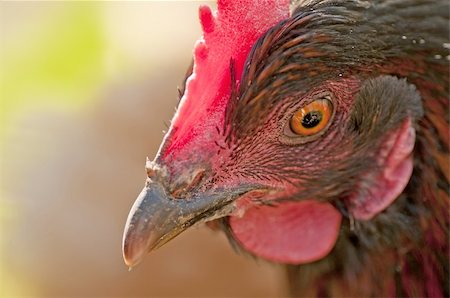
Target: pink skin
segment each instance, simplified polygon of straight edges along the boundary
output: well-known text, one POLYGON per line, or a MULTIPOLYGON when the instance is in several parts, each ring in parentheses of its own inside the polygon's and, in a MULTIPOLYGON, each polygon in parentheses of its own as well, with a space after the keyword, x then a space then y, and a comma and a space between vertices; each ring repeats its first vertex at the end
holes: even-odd
POLYGON ((397 197, 401 194, 408 183, 412 174, 413 168, 413 161, 412 154, 415 142, 415 130, 411 125, 410 119, 408 119, 394 133, 390 134, 384 142, 378 156, 378 164, 381 169, 381 171, 367 173, 362 179, 368 179, 375 183, 367 190, 362 198, 356 191, 355 195, 349 198, 350 206, 349 210, 356 219, 363 220, 369 220, 392 204, 397 197))
MULTIPOLYGON (((222 131, 226 105, 230 97, 231 87, 230 60, 233 59, 236 78, 240 78, 246 57, 255 41, 270 27, 289 16, 289 0, 269 1, 241 0, 228 1, 218 1, 218 11, 215 16, 208 7, 200 7, 200 17, 204 35, 196 44, 194 52, 194 66, 193 73, 187 81, 186 90, 158 155, 156 162, 163 165, 174 180, 170 183, 176 184, 188 176, 189 168, 198 164, 209 164, 214 173, 226 160, 228 148, 220 155, 211 160, 211 155, 216 153, 218 145, 214 141, 222 131)), ((338 237, 342 218, 341 214, 329 203, 322 203, 312 200, 297 202, 282 202, 274 207, 259 204, 249 199, 249 195, 234 202, 237 208, 230 218, 230 224, 234 235, 243 247, 255 255, 276 262, 293 264, 308 263, 325 257, 332 249, 338 237)), ((370 192, 371 196, 362 200, 358 197, 350 198, 352 214, 358 219, 364 220, 371 218, 389 206, 406 185, 410 177, 412 169, 412 161, 410 157, 414 142, 414 131, 409 121, 399 131, 387 140, 380 156, 380 165, 384 166, 383 172, 377 173, 378 183, 370 192)), ((266 186, 274 190, 263 199, 271 199, 294 192, 292 184, 273 181, 266 186)), ((238 177, 230 178, 215 187, 234 187, 243 183, 251 183, 256 181, 243 181, 238 177)))
POLYGON ((242 216, 230 216, 230 224, 234 235, 245 249, 262 258, 279 263, 297 264, 306 263, 318 260, 326 256, 332 249, 338 237, 342 216, 331 204, 319 202, 312 200, 297 202, 285 202, 275 206, 257 205, 253 204, 242 216))

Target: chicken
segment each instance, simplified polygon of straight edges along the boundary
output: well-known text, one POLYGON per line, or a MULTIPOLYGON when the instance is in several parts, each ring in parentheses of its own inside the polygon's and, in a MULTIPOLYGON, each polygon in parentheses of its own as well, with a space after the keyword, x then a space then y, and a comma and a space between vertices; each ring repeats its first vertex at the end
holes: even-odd
POLYGON ((424 1, 420 0, 373 1, 353 0, 308 0, 295 3, 290 14, 288 1, 219 0, 217 15, 204 6, 199 9, 204 36, 195 45, 193 66, 188 76, 177 111, 155 159, 146 163, 148 180, 130 212, 124 232, 123 251, 126 264, 134 267, 150 251, 158 248, 191 226, 205 222, 224 231, 236 249, 258 258, 285 265, 292 296, 449 296, 449 216, 449 132, 448 119, 449 3, 445 0, 424 1))

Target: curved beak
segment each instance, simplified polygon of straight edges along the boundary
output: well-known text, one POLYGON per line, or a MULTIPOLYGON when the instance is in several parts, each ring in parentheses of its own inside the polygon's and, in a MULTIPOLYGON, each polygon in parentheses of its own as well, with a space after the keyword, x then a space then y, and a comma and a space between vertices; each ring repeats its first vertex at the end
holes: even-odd
POLYGON ((221 189, 203 193, 191 193, 189 199, 180 199, 171 197, 163 186, 158 182, 154 182, 148 178, 147 183, 130 210, 125 227, 123 238, 123 255, 125 263, 130 267, 137 265, 144 257, 147 253, 161 246, 194 224, 222 217, 230 213, 233 209, 231 202, 251 190, 256 188, 251 186, 242 186, 237 189, 231 190, 221 189))

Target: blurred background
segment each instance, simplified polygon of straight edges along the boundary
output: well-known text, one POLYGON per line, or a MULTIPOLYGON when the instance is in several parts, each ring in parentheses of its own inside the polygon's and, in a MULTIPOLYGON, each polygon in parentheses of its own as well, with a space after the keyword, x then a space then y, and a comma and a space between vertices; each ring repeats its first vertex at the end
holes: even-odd
POLYGON ((177 102, 177 86, 181 84, 190 61, 194 42, 201 34, 197 16, 198 2, 2 2, 0 9, 0 296, 5 297, 193 297, 264 297, 284 295, 281 269, 233 253, 223 234, 201 227, 192 229, 147 257, 143 263, 129 272, 122 260, 121 247, 122 232, 129 209, 143 186, 145 177, 144 165, 146 155, 153 159, 177 102))

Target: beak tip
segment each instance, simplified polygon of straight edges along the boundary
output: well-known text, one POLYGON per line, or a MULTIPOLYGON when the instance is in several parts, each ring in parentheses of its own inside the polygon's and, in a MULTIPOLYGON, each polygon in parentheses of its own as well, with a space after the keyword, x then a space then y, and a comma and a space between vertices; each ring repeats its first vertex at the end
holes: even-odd
POLYGON ((132 261, 134 260, 127 258, 125 255, 124 257, 124 262, 127 267, 128 267, 129 271, 139 263, 139 260, 138 262, 132 261))
POLYGON ((146 188, 141 192, 129 213, 123 234, 122 247, 123 260, 130 269, 140 263, 148 251, 148 243, 150 239, 148 235, 150 231, 147 227, 147 218, 139 215, 143 213, 141 209, 141 205, 143 202, 147 193, 146 188))
POLYGON ((130 270, 134 267, 141 262, 145 254, 144 250, 138 247, 132 247, 125 242, 123 246, 123 259, 126 265, 127 266, 128 266, 130 270))
POLYGON ((141 237, 136 232, 133 228, 133 225, 129 225, 127 222, 124 233, 123 237, 122 246, 122 251, 123 259, 126 265, 131 268, 137 265, 144 257, 146 253, 146 246, 143 242, 141 237))

